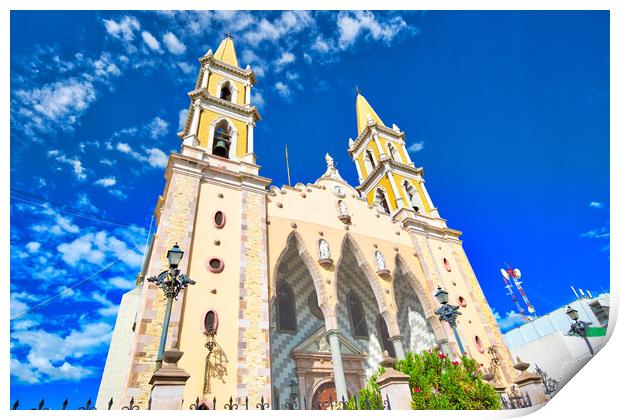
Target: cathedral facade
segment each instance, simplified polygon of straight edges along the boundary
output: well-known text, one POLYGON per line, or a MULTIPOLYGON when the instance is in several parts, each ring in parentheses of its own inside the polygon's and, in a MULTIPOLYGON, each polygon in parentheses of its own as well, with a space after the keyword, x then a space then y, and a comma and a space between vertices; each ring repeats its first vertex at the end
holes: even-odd
POLYGON ((395 124, 388 128, 359 91, 356 99, 357 137, 348 141, 348 152, 358 172, 359 186, 350 186, 339 174, 330 156, 326 155, 326 171, 312 184, 277 187, 261 174, 254 151, 254 128, 261 118, 251 99, 255 77, 250 67, 239 67, 232 38, 226 37, 217 50, 200 58, 201 67, 190 103, 179 153, 171 153, 165 174, 166 186, 155 208, 156 228, 136 288, 123 298, 104 371, 97 404, 103 406, 113 397, 114 409, 127 405, 132 398, 140 408, 148 405, 166 303, 160 288, 144 280, 167 269, 166 251, 176 244, 185 252, 179 268, 197 283, 181 291, 173 306, 166 348, 184 352, 177 365, 189 374, 184 390, 184 409, 198 399, 208 407, 213 398, 227 402, 230 397, 257 401, 262 398, 282 407, 291 396, 291 383, 297 384, 298 400, 354 395, 377 369, 385 351, 395 358, 437 347, 457 360, 460 354, 452 329, 435 314, 438 305, 433 295, 438 286, 450 292, 450 303, 459 306, 458 330, 466 353, 486 366, 496 365, 495 381, 510 385, 515 375, 507 348, 460 241, 460 231, 449 228, 432 201, 425 186, 423 169, 414 165, 407 150, 404 133, 395 124))

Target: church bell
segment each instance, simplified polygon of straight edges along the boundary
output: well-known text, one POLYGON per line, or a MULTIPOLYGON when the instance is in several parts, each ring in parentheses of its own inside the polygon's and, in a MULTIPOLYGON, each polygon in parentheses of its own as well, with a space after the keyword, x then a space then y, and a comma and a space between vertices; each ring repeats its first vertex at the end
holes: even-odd
POLYGON ((225 140, 221 138, 220 138, 216 140, 216 143, 213 150, 213 153, 218 156, 224 157, 228 157, 228 146, 225 140))

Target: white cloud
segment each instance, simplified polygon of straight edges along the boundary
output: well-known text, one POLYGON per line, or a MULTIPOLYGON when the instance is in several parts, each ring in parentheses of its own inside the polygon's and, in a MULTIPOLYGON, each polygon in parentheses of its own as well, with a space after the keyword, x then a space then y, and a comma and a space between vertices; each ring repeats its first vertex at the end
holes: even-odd
POLYGON ((408 151, 413 152, 417 152, 423 150, 424 146, 424 141, 419 141, 421 142, 416 142, 410 145, 407 149, 408 151))
POLYGON ((124 290, 130 290, 135 288, 136 286, 135 281, 127 280, 122 277, 114 277, 108 280, 111 285, 117 288, 124 290))
POLYGON ((315 40, 314 44, 312 45, 312 49, 320 53, 325 53, 329 52, 334 48, 333 43, 331 40, 325 40, 321 34, 319 34, 315 40))
POLYGON ((194 66, 191 65, 191 64, 184 62, 180 62, 178 63, 177 64, 179 68, 180 68, 183 73, 188 74, 194 71, 194 66))
POLYGON ((120 152, 127 154, 137 160, 143 162, 148 162, 151 167, 160 168, 165 168, 167 165, 168 157, 165 152, 157 148, 144 148, 144 153, 146 154, 141 154, 131 148, 130 144, 119 142, 116 147, 120 152))
POLYGON ((37 253, 41 246, 42 245, 38 242, 33 241, 26 244, 26 249, 31 253, 37 253))
POLYGON ((258 107, 262 107, 265 105, 265 101, 262 94, 258 91, 254 90, 252 93, 252 104, 258 107))
POLYGON ((168 133, 168 129, 169 123, 159 117, 155 117, 147 126, 147 129, 151 138, 154 139, 160 138, 168 133))
POLYGON ((186 108, 180 110, 178 115, 179 117, 177 132, 183 130, 187 116, 189 110, 186 108))
POLYGON ((23 107, 19 109, 19 114, 26 121, 24 125, 29 134, 35 129, 47 132, 52 132, 57 129, 68 131, 73 129, 79 118, 97 97, 95 88, 90 81, 72 78, 67 80, 51 83, 29 90, 18 90, 15 95, 21 100, 23 107))
POLYGON ((602 208, 602 206, 603 206, 601 202, 593 201, 591 203, 590 201, 589 207, 596 208, 602 208))
POLYGON ((148 154, 147 159, 148 163, 153 167, 160 168, 166 168, 168 159, 168 156, 161 150, 157 148, 152 148, 146 150, 148 154))
POLYGON ((112 177, 108 177, 102 178, 94 182, 96 183, 93 184, 98 185, 104 187, 110 187, 116 185, 117 182, 115 176, 110 176, 112 177))
POLYGON ((124 16, 122 20, 118 21, 112 20, 103 20, 107 33, 116 38, 121 39, 126 42, 131 42, 134 38, 134 30, 140 30, 140 24, 135 17, 124 16))
POLYGON ((71 242, 58 245, 57 249, 62 255, 62 259, 69 265, 73 267, 79 263, 84 262, 101 265, 106 259, 106 255, 109 254, 110 258, 120 258, 124 256, 123 262, 131 267, 137 267, 141 266, 142 256, 134 250, 130 250, 125 242, 111 235, 104 231, 100 231, 96 233, 88 233, 81 236, 71 242))
POLYGON ((68 218, 55 213, 50 209, 51 213, 44 213, 49 215, 54 216, 55 223, 51 226, 43 224, 38 224, 31 226, 32 230, 38 233, 46 233, 50 234, 54 236, 60 236, 66 233, 70 233, 74 234, 79 232, 80 230, 78 226, 72 223, 72 221, 68 218))
POLYGON ((68 165, 72 168, 75 175, 78 180, 84 180, 86 177, 85 171, 80 160, 76 157, 72 158, 69 158, 61 152, 57 150, 49 150, 48 153, 48 157, 52 157, 57 161, 64 164, 68 165))
POLYGON ((183 54, 186 50, 186 46, 171 32, 167 32, 163 37, 163 41, 166 47, 170 53, 177 55, 183 54))
POLYGON ((296 58, 292 53, 286 51, 281 54, 281 55, 275 62, 277 69, 280 69, 285 66, 289 64, 294 62, 296 58))
POLYGON ((289 86, 283 83, 278 81, 274 86, 276 90, 282 97, 286 98, 290 96, 291 92, 289 86))
MULTIPOLYGON (((120 76, 121 72, 117 65, 113 62, 109 55, 110 54, 102 54, 100 58, 94 61, 92 65, 94 69, 95 75, 100 77, 104 76, 106 77, 111 75, 114 76, 120 76)), ((92 76, 87 77, 90 79, 92 76)))
POLYGON ((503 317, 496 311, 492 309, 495 318, 497 322, 500 329, 504 332, 509 330, 524 323, 524 321, 520 314, 515 312, 514 310, 505 313, 503 317))
POLYGON ((252 30, 248 31, 244 34, 244 38, 252 45, 257 45, 264 41, 268 41, 275 42, 286 35, 299 32, 316 23, 310 12, 306 11, 286 11, 281 14, 280 18, 276 19, 273 23, 263 18, 254 26, 252 30))
POLYGON ((159 41, 149 32, 144 30, 141 34, 144 42, 151 50, 161 53, 163 52, 161 49, 159 41))
POLYGON ((77 365, 67 359, 81 359, 87 356, 99 354, 104 351, 111 337, 112 329, 108 323, 99 322, 85 325, 79 330, 73 330, 66 336, 51 333, 42 329, 36 330, 14 331, 11 335, 12 342, 16 348, 22 348, 28 351, 24 361, 18 360, 14 355, 10 361, 11 375, 16 377, 19 381, 29 383, 41 383, 58 380, 78 381, 95 373, 92 368, 77 365))
POLYGON ((580 235, 581 238, 596 239, 609 238, 610 236, 609 228, 605 227, 601 227, 603 228, 598 228, 585 232, 580 235))
POLYGON ((352 12, 341 12, 338 16, 337 23, 339 34, 338 44, 341 49, 345 49, 354 44, 359 37, 369 37, 376 41, 382 41, 389 44, 392 39, 402 31, 408 30, 415 34, 416 30, 413 26, 409 28, 407 24, 401 17, 397 16, 379 21, 373 13, 368 11, 354 11, 352 12))

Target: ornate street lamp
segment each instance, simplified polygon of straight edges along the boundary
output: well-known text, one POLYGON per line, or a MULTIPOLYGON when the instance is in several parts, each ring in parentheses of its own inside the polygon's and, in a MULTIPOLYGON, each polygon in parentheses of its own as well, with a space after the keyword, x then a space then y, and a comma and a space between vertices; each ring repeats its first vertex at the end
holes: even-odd
POLYGON ((439 316, 440 321, 445 321, 450 325, 453 331, 462 356, 465 356, 465 351, 456 327, 456 323, 457 317, 462 314, 458 310, 458 306, 452 305, 448 303, 448 292, 438 286, 438 287, 434 295, 441 306, 434 313, 439 316))
POLYGON ((579 320, 579 315, 577 310, 573 308, 569 305, 566 309, 566 313, 569 317, 574 322, 571 326, 568 334, 572 336, 579 336, 583 338, 587 345, 590 353, 593 357, 594 352, 590 342, 587 336, 587 327, 593 323, 590 322, 579 320))
POLYGON ((297 401, 298 397, 298 385, 295 379, 291 379, 288 384, 290 391, 289 399, 286 402, 287 409, 292 410, 296 409, 298 405, 297 401))
POLYGON ((178 266, 184 254, 184 253, 176 243, 167 253, 167 257, 169 264, 169 269, 162 272, 157 276, 150 277, 147 280, 154 283, 162 289, 167 300, 166 308, 156 363, 156 372, 162 365, 163 355, 165 347, 169 325, 172 306, 172 302, 176 299, 180 291, 190 285, 195 284, 195 281, 191 280, 185 275, 180 273, 178 266))

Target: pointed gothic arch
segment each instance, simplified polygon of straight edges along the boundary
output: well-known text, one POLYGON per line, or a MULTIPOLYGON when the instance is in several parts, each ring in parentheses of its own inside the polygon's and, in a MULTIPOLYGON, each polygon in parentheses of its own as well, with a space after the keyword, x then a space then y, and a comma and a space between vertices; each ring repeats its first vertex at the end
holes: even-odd
MULTIPOLYGON (((308 250, 302 237, 297 231, 292 231, 288 236, 286 240, 286 245, 280 254, 276 263, 273 274, 274 286, 277 285, 278 274, 280 270, 281 265, 289 250, 294 248, 310 274, 317 296, 317 302, 319 307, 323 313, 327 329, 336 328, 335 312, 334 308, 329 305, 327 298, 328 294, 319 268, 315 262, 312 255, 308 250)), ((275 293, 272 293, 270 305, 271 307, 275 300, 275 293)))
POLYGON ((361 270, 372 290, 380 315, 384 317, 391 335, 399 335, 398 327, 395 315, 390 309, 381 288, 381 285, 375 271, 365 258, 361 249, 353 237, 348 232, 343 238, 341 243, 339 260, 336 265, 334 280, 334 288, 338 291, 338 278, 344 256, 345 245, 347 241, 358 266, 361 270))

